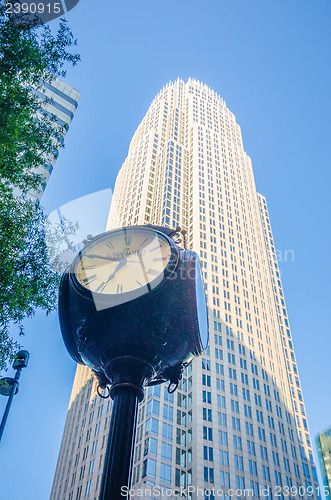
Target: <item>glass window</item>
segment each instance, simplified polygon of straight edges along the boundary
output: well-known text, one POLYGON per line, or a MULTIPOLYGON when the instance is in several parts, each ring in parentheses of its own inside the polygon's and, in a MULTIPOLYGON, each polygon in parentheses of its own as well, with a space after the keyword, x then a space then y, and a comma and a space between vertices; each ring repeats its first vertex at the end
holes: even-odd
POLYGON ((161 481, 168 483, 171 483, 171 466, 161 463, 160 472, 160 477, 161 481))
POLYGON ((168 444, 169 443, 162 442, 161 447, 161 458, 166 460, 171 461, 172 459, 172 445, 168 444))
POLYGON ((148 402, 147 407, 147 415, 154 414, 158 416, 159 415, 159 411, 160 405, 159 401, 155 400, 156 399, 152 399, 148 402))
POLYGON ((158 420, 157 420, 153 418, 149 418, 146 422, 146 432, 150 432, 156 435, 158 435, 158 424, 159 424, 158 420))
POLYGON ((147 462, 147 475, 154 478, 156 477, 156 460, 152 459, 148 459, 147 462))
POLYGON ((157 454, 157 440, 153 438, 149 438, 149 445, 148 452, 151 454, 156 456, 157 454))

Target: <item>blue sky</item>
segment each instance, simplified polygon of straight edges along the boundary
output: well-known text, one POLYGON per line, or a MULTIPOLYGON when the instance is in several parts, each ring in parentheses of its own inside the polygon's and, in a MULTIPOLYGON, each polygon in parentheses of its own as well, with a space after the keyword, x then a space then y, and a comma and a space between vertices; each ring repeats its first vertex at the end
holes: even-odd
MULTIPOLYGON (((78 67, 69 70, 66 81, 82 93, 81 101, 67 138, 66 148, 61 152, 42 202, 49 212, 70 201, 95 191, 113 187, 116 175, 126 155, 132 135, 159 89, 171 79, 194 77, 209 85, 223 97, 242 129, 245 149, 252 159, 257 188, 267 198, 276 247, 284 255, 285 250, 294 250, 294 261, 280 263, 285 293, 312 436, 331 423, 331 402, 329 396, 329 365, 330 339, 328 313, 330 307, 329 206, 330 166, 330 33, 331 4, 329 0, 209 0, 202 2, 182 0, 106 2, 82 1, 66 16, 78 41, 82 61, 78 67)), ((1 499, 13 498, 13 489, 17 483, 24 484, 24 500, 46 500, 49 495, 62 435, 75 367, 64 349, 55 313, 47 318, 41 313, 27 323, 27 335, 21 342, 31 353, 30 366, 22 374, 20 394, 15 398, 0 451, 0 470, 6 482, 1 481, 1 499)), ((6 401, 3 397, 0 402, 1 413, 6 401)))

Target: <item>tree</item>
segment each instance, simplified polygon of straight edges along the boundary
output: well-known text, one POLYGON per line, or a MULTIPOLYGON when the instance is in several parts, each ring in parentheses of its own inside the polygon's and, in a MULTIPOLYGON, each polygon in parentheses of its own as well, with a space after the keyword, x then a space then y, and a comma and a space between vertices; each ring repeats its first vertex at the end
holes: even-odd
POLYGON ((22 320, 33 315, 38 307, 48 313, 56 307, 59 276, 49 264, 44 228, 45 216, 41 207, 30 199, 28 195, 29 191, 42 187, 45 181, 42 171, 48 165, 50 158, 57 155, 62 144, 63 128, 57 124, 56 118, 43 110, 43 102, 36 91, 42 87, 43 82, 51 83, 55 76, 65 77, 65 64, 76 65, 80 58, 78 54, 71 52, 76 43, 66 21, 61 19, 56 35, 52 33, 49 27, 44 25, 39 27, 14 25, 6 16, 4 6, 0 5, 0 12, 0 260, 0 368, 5 368, 17 347, 10 335, 10 328, 15 323, 23 333, 22 320))

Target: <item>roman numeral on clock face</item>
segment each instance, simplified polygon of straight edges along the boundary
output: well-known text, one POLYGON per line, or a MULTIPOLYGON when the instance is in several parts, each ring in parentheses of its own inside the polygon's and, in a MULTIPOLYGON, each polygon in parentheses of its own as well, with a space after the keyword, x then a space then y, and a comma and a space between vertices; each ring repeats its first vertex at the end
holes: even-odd
POLYGON ((96 292, 102 292, 106 286, 106 284, 107 283, 103 282, 96 288, 96 292))
POLYGON ((122 284, 118 284, 117 287, 117 293, 122 293, 123 291, 123 286, 122 284))
POLYGON ((140 248, 146 241, 148 241, 149 238, 145 238, 144 241, 140 244, 140 248))
POLYGON ((125 237, 125 244, 126 246, 130 246, 131 244, 131 239, 133 238, 129 237, 125 237))
POLYGON ((84 279, 83 278, 83 282, 87 285, 93 282, 97 277, 95 274, 91 276, 84 279))

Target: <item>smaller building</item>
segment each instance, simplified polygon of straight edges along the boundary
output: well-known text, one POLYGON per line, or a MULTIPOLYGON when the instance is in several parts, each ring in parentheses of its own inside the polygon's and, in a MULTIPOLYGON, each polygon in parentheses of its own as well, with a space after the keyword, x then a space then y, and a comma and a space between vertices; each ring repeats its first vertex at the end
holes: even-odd
MULTIPOLYGON (((39 98, 43 101, 42 109, 51 117, 55 116, 57 125, 63 126, 63 142, 70 126, 75 113, 77 109, 80 98, 80 93, 69 85, 58 78, 54 77, 51 83, 43 82, 43 87, 39 89, 34 89, 34 91, 39 98)), ((40 200, 46 187, 54 166, 57 156, 49 156, 46 168, 42 167, 38 171, 44 178, 44 185, 37 190, 29 193, 30 197, 40 200)))
POLYGON ((325 489, 325 495, 327 490, 331 497, 331 426, 324 431, 320 433, 316 436, 316 441, 321 472, 325 489))

